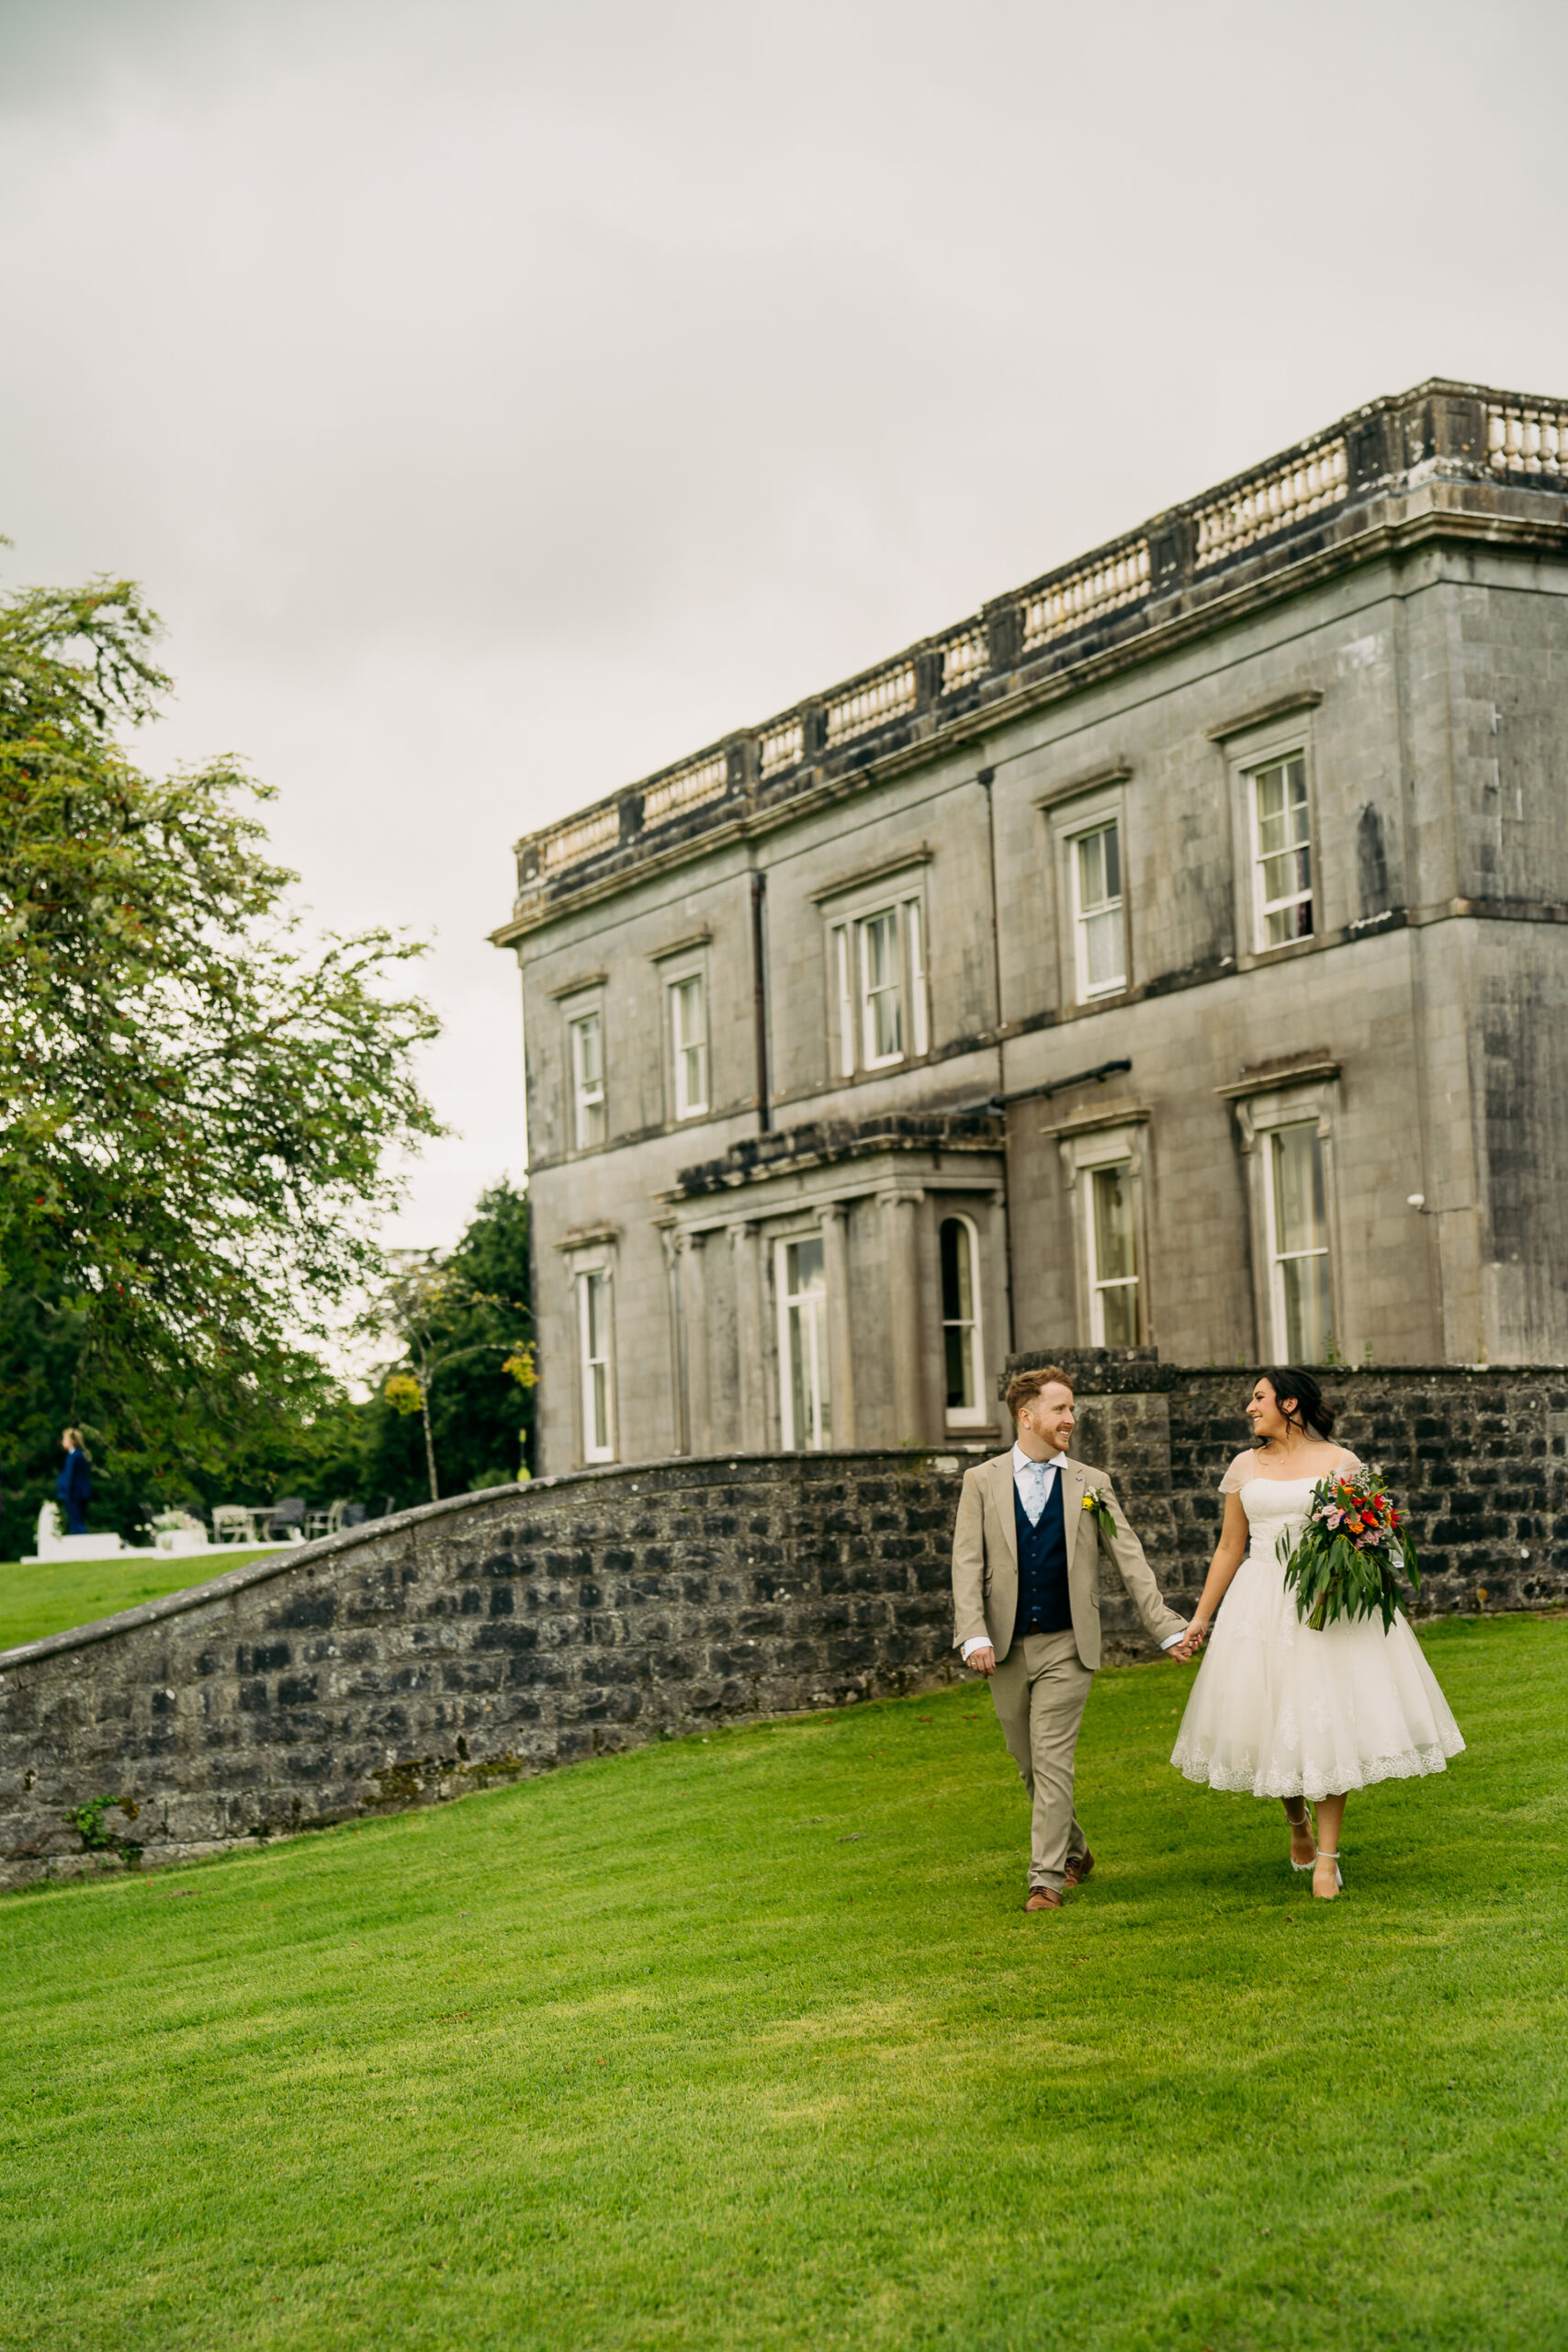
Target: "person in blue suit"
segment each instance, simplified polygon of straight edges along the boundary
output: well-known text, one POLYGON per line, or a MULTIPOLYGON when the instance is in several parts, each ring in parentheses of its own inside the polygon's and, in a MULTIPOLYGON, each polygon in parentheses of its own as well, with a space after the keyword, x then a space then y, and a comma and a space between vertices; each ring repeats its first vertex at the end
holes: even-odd
POLYGON ((66 1457, 57 1480, 57 1495, 65 1511, 68 1533, 74 1534, 86 1533, 85 1509, 93 1491, 89 1467, 80 1431, 68 1427, 62 1435, 66 1457))

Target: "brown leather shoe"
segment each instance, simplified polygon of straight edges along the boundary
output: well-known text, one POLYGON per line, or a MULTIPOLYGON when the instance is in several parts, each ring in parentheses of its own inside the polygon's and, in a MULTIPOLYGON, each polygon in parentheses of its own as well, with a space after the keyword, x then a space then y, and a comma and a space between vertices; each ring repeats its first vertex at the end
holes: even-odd
POLYGON ((1090 1874, 1094 1867, 1094 1858, 1091 1851, 1086 1849, 1082 1857, 1069 1858, 1065 1867, 1064 1880, 1066 1886, 1076 1887, 1082 1884, 1090 1874))
POLYGON ((1063 1894, 1053 1888, 1036 1887, 1031 1890, 1023 1908, 1028 1912, 1038 1912, 1047 1908, 1062 1908, 1063 1894))

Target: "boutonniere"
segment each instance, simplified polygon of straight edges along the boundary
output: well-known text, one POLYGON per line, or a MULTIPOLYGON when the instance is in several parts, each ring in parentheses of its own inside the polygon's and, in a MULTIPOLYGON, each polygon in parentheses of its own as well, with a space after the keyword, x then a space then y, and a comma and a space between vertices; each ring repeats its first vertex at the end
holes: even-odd
POLYGON ((1109 1540, 1114 1540, 1118 1531, 1111 1508, 1100 1490, 1089 1489, 1082 1498, 1082 1510, 1090 1516, 1100 1534, 1109 1540))

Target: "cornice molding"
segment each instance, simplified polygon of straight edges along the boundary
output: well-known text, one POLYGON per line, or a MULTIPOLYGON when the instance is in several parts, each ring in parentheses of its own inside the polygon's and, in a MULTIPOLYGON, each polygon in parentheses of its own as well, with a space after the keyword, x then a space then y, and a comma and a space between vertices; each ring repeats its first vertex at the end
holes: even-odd
POLYGON ((1109 1129, 1151 1123, 1153 1115, 1151 1106, 1123 1101, 1102 1105, 1059 1122, 1043 1123, 1040 1132, 1045 1137, 1065 1141, 1079 1136, 1109 1129))
POLYGON ((1316 1054, 1280 1066, 1259 1068, 1230 1084, 1214 1089, 1215 1094, 1225 1101, 1239 1102, 1269 1092, 1285 1091, 1313 1083, 1338 1079, 1343 1066, 1337 1059, 1316 1054))
POLYGON ((1316 707, 1324 699, 1323 689, 1308 687, 1278 695, 1206 730, 1208 740, 1219 743, 1295 712, 1316 707))
POLYGON ((811 902, 819 905, 868 889, 904 872, 931 863, 934 854, 930 842, 920 842, 903 853, 885 855, 808 893, 811 902))
POLYGON ((1061 805, 1127 781, 1134 773, 1131 762, 1119 758, 1101 764, 1050 787, 1033 797, 1032 805, 1037 809, 1046 811, 1061 805))
POLYGON ((663 945, 649 951, 648 960, 659 964, 710 944, 714 935, 712 925, 704 925, 663 945))

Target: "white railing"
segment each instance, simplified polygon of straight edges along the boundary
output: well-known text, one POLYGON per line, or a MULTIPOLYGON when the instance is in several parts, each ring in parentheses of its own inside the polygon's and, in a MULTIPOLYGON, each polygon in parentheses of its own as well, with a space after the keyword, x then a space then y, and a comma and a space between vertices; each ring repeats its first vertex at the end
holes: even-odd
POLYGON ((728 758, 722 751, 656 782, 646 790, 643 798, 643 824, 653 825, 677 814, 723 796, 728 786, 728 758))
POLYGON ((1495 470, 1527 475, 1568 473, 1568 406, 1488 405, 1489 460, 1495 470))
POLYGON ((762 730, 759 740, 759 756, 760 773, 765 778, 799 763, 804 754, 804 723, 798 717, 762 730))
POLYGON ((1056 578, 1029 594, 1024 605, 1023 648, 1027 650, 1147 594, 1150 561, 1145 539, 1127 544, 1102 560, 1056 578))
POLYGON ((832 746, 872 729, 915 706, 917 694, 916 674, 912 662, 885 670, 827 704, 827 741, 832 746))
POLYGON ((586 858, 619 842, 621 823, 618 803, 563 826, 545 837, 540 851, 540 868, 547 875, 586 858))
POLYGON ((1202 567, 1346 497, 1348 487, 1347 452, 1344 439, 1337 439, 1223 495, 1197 513, 1197 565, 1202 567))
POLYGON ((950 693, 971 682, 989 667, 988 632, 981 623, 947 640, 942 648, 942 693, 950 693))

